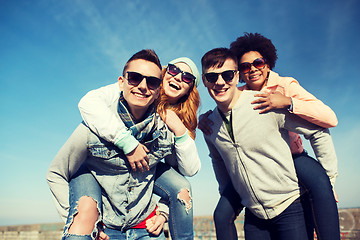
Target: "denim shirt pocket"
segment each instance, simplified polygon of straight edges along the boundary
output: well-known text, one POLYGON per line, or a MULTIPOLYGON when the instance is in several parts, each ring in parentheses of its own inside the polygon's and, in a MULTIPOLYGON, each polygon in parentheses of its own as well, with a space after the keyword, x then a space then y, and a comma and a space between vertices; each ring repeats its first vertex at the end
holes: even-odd
POLYGON ((109 175, 113 174, 117 174, 128 171, 129 165, 126 159, 127 159, 124 153, 114 145, 111 143, 97 137, 97 136, 93 134, 89 137, 88 144, 89 156, 88 154, 87 164, 90 165, 92 170, 96 171, 97 175, 105 174, 109 175))
POLYGON ((174 151, 174 140, 172 134, 167 128, 168 127, 163 127, 153 132, 153 136, 152 140, 145 142, 144 144, 148 149, 150 152, 148 153, 149 161, 149 166, 152 167, 156 164, 174 151))

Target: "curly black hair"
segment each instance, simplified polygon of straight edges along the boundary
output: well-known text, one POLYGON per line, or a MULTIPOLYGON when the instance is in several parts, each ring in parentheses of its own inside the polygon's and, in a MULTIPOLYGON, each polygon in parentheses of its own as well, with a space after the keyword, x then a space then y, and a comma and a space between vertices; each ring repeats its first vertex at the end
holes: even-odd
POLYGON ((239 61, 244 54, 251 51, 256 51, 260 53, 266 61, 270 68, 272 70, 275 66, 276 61, 278 57, 277 56, 277 51, 271 40, 265 37, 258 33, 244 33, 244 35, 240 37, 238 37, 235 41, 230 44, 230 49, 237 57, 239 61))

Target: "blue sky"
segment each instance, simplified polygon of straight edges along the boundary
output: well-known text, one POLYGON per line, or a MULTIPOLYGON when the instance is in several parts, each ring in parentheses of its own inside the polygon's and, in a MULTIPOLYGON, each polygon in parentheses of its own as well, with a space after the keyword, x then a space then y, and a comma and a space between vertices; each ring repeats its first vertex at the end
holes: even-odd
MULTIPOLYGON (((340 198, 339 208, 360 207, 360 175, 360 162, 356 153, 360 146, 358 140, 360 133, 358 90, 360 86, 359 72, 360 36, 360 2, 356 0, 299 1, 255 0, 218 1, 214 0, 152 1, 141 0, 127 1, 36 0, 32 1, 18 0, 0 0, 0 159, 1 163, 0 174, 0 225, 55 222, 60 221, 51 198, 45 179, 47 168, 55 155, 81 120, 77 107, 78 100, 88 91, 116 81, 126 60, 134 53, 145 48, 152 48, 157 52, 163 64, 177 57, 186 56, 192 58, 200 69, 200 60, 204 53, 215 47, 228 47, 230 43, 245 32, 259 32, 271 39, 277 48, 279 59, 274 70, 283 76, 291 76, 297 79, 301 85, 331 107, 337 115, 340 124, 331 130, 339 161, 339 176, 335 186, 340 198)), ((202 134, 198 131, 197 144, 202 164, 202 170, 190 180, 193 186, 194 208, 195 215, 211 215, 218 199, 217 186, 202 134)), ((199 88, 201 99, 200 114, 215 106, 201 83, 199 88)), ((312 151, 307 143, 305 149, 312 151)))

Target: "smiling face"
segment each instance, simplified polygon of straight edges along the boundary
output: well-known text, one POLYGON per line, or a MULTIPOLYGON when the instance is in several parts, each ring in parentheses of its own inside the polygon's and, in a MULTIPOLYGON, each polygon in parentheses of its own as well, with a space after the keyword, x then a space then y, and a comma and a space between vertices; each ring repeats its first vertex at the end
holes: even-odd
MULTIPOLYGON (((137 86, 129 85, 126 74, 124 76, 120 76, 118 80, 119 81, 120 89, 123 93, 123 95, 128 104, 130 111, 137 120, 141 119, 143 115, 147 110, 150 105, 159 97, 159 88, 152 90, 148 88, 145 77, 137 86)), ((141 74, 144 76, 151 76, 161 78, 161 71, 157 65, 149 61, 141 59, 137 59, 129 62, 126 72, 136 72, 141 74)))
MULTIPOLYGON (((232 109, 237 100, 240 95, 240 91, 238 90, 237 85, 239 81, 239 75, 237 71, 233 79, 230 81, 226 81, 222 78, 221 74, 218 77, 217 82, 213 83, 208 82, 204 77, 203 80, 204 84, 207 88, 210 95, 215 101, 217 105, 222 112, 226 112, 232 109)), ((231 59, 227 59, 221 68, 211 67, 203 74, 212 72, 216 73, 221 73, 225 71, 230 70, 237 70, 237 67, 235 61, 231 59)))
MULTIPOLYGON (((255 90, 260 91, 266 84, 268 74, 270 70, 269 65, 265 63, 265 67, 261 69, 259 69, 251 65, 251 70, 247 73, 240 73, 240 77, 247 85, 251 90, 255 90)), ((254 60, 258 58, 263 58, 263 57, 259 52, 255 51, 251 51, 246 53, 240 58, 239 65, 244 62, 253 63, 254 60)))
MULTIPOLYGON (((179 99, 180 99, 187 94, 188 94, 192 87, 194 83, 192 83, 188 84, 181 80, 182 73, 180 73, 175 76, 170 75, 166 70, 163 80, 163 89, 166 96, 167 96, 170 103, 173 104, 177 103, 179 99)), ((173 64, 184 72, 192 73, 191 69, 186 63, 181 62, 173 64)))

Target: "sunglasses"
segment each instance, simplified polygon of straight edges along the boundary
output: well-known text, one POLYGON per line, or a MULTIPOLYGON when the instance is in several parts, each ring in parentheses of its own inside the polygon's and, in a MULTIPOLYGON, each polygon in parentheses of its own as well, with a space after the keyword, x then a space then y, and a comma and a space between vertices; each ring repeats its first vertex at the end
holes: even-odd
POLYGON ((219 75, 221 75, 224 81, 228 82, 232 80, 233 80, 234 77, 236 72, 238 72, 235 70, 229 70, 219 73, 212 72, 204 74, 205 79, 209 82, 211 83, 215 83, 218 79, 219 75))
POLYGON ((175 76, 180 73, 182 74, 181 76, 181 80, 186 83, 189 84, 195 81, 196 77, 192 74, 191 73, 182 71, 181 69, 172 64, 168 64, 167 71, 170 75, 175 76))
POLYGON ((162 81, 161 79, 153 76, 144 76, 141 74, 136 72, 132 72, 128 71, 127 74, 127 79, 129 84, 135 86, 139 85, 145 77, 146 81, 147 87, 152 90, 155 90, 160 87, 160 85, 162 81))
POLYGON ((263 58, 256 58, 252 63, 246 62, 239 64, 239 71, 242 73, 246 73, 250 72, 252 66, 256 67, 257 69, 261 69, 265 67, 266 63, 265 59, 263 58))

